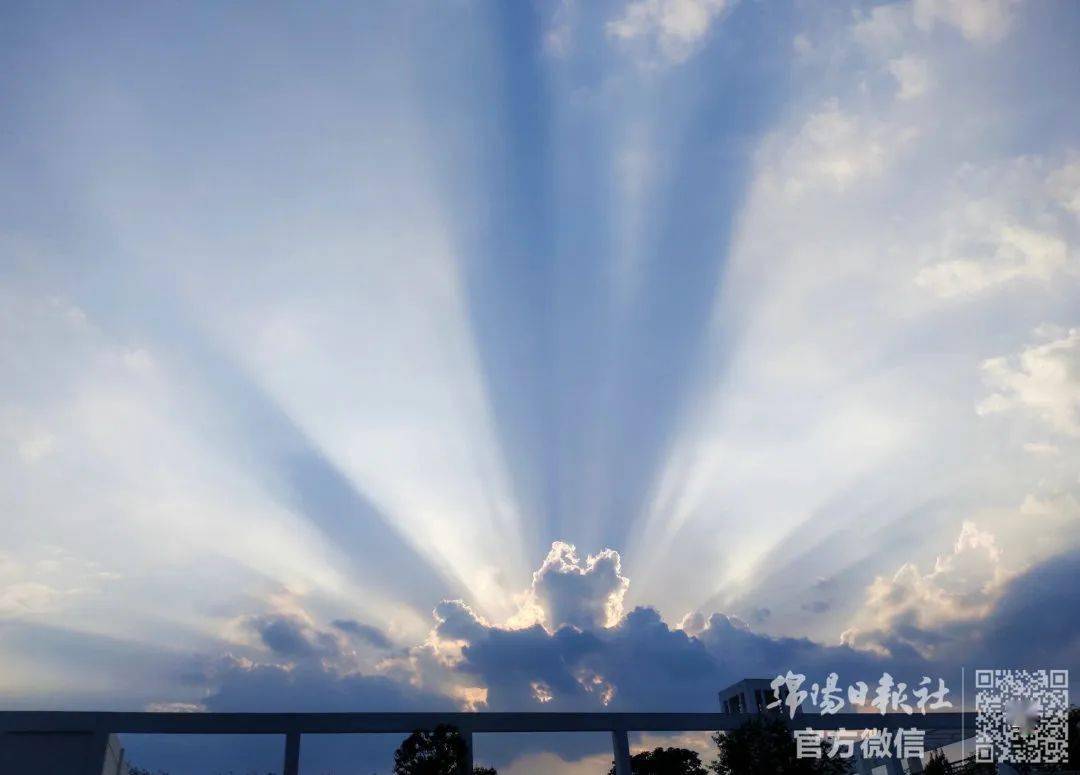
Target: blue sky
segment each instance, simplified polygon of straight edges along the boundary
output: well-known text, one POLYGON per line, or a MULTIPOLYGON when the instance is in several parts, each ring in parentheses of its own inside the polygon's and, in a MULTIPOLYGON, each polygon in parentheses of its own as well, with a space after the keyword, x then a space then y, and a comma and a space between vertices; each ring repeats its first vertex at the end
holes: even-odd
POLYGON ((803 664, 954 670, 968 653, 1019 665, 1080 667, 1080 633, 1056 620, 1045 600, 1075 587, 1080 499, 1080 9, 1070 3, 940 0, 870 4, 688 0, 487 4, 462 0, 443 4, 7 5, 0 30, 0 428, 0 696, 7 707, 384 707, 711 708, 717 682, 803 664), (564 626, 591 640, 587 666, 567 653, 564 626), (1007 637, 1020 620, 1033 639, 1007 637))

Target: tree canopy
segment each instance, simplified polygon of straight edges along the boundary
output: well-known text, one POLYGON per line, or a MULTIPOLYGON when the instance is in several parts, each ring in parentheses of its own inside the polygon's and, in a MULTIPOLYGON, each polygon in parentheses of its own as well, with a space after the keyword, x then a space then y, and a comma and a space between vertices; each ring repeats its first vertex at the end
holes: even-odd
MULTIPOLYGON (((698 753, 687 749, 671 747, 666 748, 658 747, 650 751, 643 751, 631 757, 631 768, 633 775, 708 775, 708 770, 703 766, 698 753)), ((615 767, 613 763, 608 775, 615 775, 615 767)))
MULTIPOLYGON (((440 725, 431 731, 421 730, 414 732, 405 739, 394 754, 394 775, 459 775, 467 764, 467 748, 464 738, 454 726, 440 725)), ((493 768, 475 767, 472 775, 497 775, 497 771, 493 768)))
POLYGON ((850 760, 838 758, 798 758, 796 744, 789 727, 780 716, 764 715, 750 720, 737 729, 713 737, 718 747, 718 758, 711 766, 716 775, 758 775, 765 772, 781 775, 839 775, 850 771, 850 760))

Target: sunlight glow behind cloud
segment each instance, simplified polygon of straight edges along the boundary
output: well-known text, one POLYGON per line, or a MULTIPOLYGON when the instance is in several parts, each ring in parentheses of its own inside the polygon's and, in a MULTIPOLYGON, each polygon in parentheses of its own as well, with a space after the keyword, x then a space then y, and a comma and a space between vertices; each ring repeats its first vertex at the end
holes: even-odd
POLYGON ((866 668, 903 651, 912 661, 986 653, 1046 584, 1067 604, 1080 534, 1080 144, 1080 79, 1056 77, 1076 69, 1080 14, 1073 5, 976 0, 822 4, 671 0, 487 3, 288 9, 249 6, 140 8, 120 17, 90 4, 47 13, 35 6, 4 8, 0 220, 0 621, 0 688, 21 705, 366 708, 705 708, 721 681, 790 657, 866 668))

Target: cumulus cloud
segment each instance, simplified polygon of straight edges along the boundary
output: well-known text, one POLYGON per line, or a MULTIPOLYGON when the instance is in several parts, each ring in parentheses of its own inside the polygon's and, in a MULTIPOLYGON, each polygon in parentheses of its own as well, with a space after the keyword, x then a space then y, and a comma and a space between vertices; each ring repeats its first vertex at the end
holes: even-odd
POLYGON ((519 626, 539 622, 552 632, 567 624, 582 630, 598 629, 616 624, 622 616, 624 598, 629 586, 629 579, 622 574, 620 555, 611 549, 580 559, 575 546, 562 542, 555 542, 541 566, 533 575, 531 587, 521 600, 521 609, 512 621, 519 626))
POLYGON ((912 99, 922 96, 930 86, 930 75, 929 64, 925 59, 908 55, 896 58, 888 62, 888 69, 899 85, 899 91, 897 96, 901 99, 912 99))
POLYGON ((967 298, 1018 282, 1043 284, 1072 270, 1075 247, 1075 219, 1069 211, 1074 194, 1070 189, 1073 164, 1065 163, 1053 168, 1050 159, 1039 157, 1021 157, 978 168, 969 165, 960 168, 942 218, 942 237, 938 243, 925 249, 935 259, 917 272, 915 283, 944 298, 967 298))
POLYGON ((1058 204, 1078 218, 1080 218, 1080 161, 1072 159, 1049 175, 1047 182, 1050 194, 1058 204))
POLYGON ((77 556, 56 545, 46 544, 29 548, 15 555, 0 552, 0 617, 40 617, 44 615, 64 613, 75 603, 99 595, 108 584, 120 578, 117 573, 105 569, 97 563, 77 556))
POLYGON ((314 662, 290 666, 272 663, 257 663, 233 657, 225 657, 206 666, 201 679, 213 686, 204 703, 208 710, 221 712, 251 710, 310 712, 399 711, 414 709, 455 709, 452 699, 422 690, 392 677, 354 672, 345 672, 314 662))
POLYGON ((855 18, 851 30, 853 39, 867 51, 888 55, 930 34, 939 26, 959 32, 967 41, 979 44, 989 44, 1001 41, 1009 32, 1013 21, 1012 0, 914 0, 914 2, 894 2, 877 5, 868 10, 858 7, 854 11, 855 18))
MULTIPOLYGON (((364 629, 342 619, 323 630, 299 613, 252 616, 245 620, 265 648, 257 654, 199 658, 188 680, 204 687, 201 701, 162 697, 158 703, 176 702, 213 711, 238 711, 573 710, 715 711, 717 690, 744 677, 772 676, 793 669, 816 681, 835 671, 845 680, 873 681, 885 671, 914 680, 923 675, 950 676, 975 656, 1020 665, 1042 660, 1073 667, 1080 665, 1080 628, 1066 616, 1044 623, 1052 611, 1073 610, 1080 585, 1080 555, 1063 554, 1012 576, 1002 571, 1002 553, 993 535, 966 522, 950 552, 941 555, 928 573, 910 563, 871 584, 858 628, 847 632, 839 645, 762 633, 738 617, 721 613, 687 615, 678 627, 669 625, 654 608, 640 606, 620 615, 611 627, 599 614, 597 589, 585 583, 562 588, 564 609, 592 613, 550 629, 537 622, 525 627, 491 623, 461 600, 442 601, 433 612, 433 626, 427 641, 363 666, 345 658, 346 637, 364 629), (1054 641, 1015 637, 1020 622, 1034 620, 1041 632, 1052 633, 1054 641)), ((605 573, 595 568, 611 561, 610 578, 623 579, 615 551, 600 552, 591 566, 557 544, 536 575, 605 573)), ((540 744, 515 744, 491 752, 500 764, 522 757, 540 744)), ((591 743, 575 748, 575 758, 595 751, 591 743)))
POLYGON ((990 228, 978 237, 974 249, 983 255, 975 259, 962 258, 940 262, 920 271, 916 278, 916 283, 932 290, 943 297, 954 297, 976 293, 1017 280, 1047 281, 1067 264, 1068 250, 1065 241, 1057 236, 1015 225, 1003 225, 990 228))
POLYGON ((1029 495, 1010 521, 1012 531, 1034 532, 1044 537, 1042 554, 1012 556, 1000 546, 996 535, 966 520, 951 551, 939 556, 928 573, 910 561, 890 576, 880 576, 868 587, 864 607, 855 617, 858 623, 842 633, 841 642, 889 656, 917 655, 939 669, 978 661, 1028 667, 1051 663, 1074 666, 1080 661, 1080 627, 1058 621, 1062 612, 1076 610, 1080 561, 1076 540, 1080 506, 1071 492, 1043 496, 1029 495))
POLYGON ((1080 662, 1080 630, 1068 612, 1080 611, 1080 553, 1070 551, 1053 557, 1023 572, 1006 587, 990 615, 963 638, 962 644, 970 658, 986 664, 1011 664, 1021 667, 1033 667, 1052 664, 1066 665, 1074 671, 1080 662))
POLYGON ((983 415, 1007 412, 1020 412, 1034 417, 1053 431, 1072 437, 1080 436, 1080 329, 1070 329, 1067 333, 1051 341, 1029 346, 1013 357, 996 357, 983 362, 983 371, 986 382, 995 391, 978 404, 977 411, 983 415))
POLYGON ((573 0, 560 0, 552 12, 544 37, 544 48, 550 54, 557 57, 561 57, 567 54, 574 31, 574 24, 578 9, 573 0))
POLYGON ((930 56, 933 47, 928 39, 937 26, 959 30, 966 40, 987 43, 997 41, 1007 34, 1012 19, 1006 2, 976 0, 970 3, 960 0, 916 0, 916 2, 896 2, 877 5, 869 9, 856 7, 853 12, 854 17, 849 29, 850 40, 866 57, 866 65, 892 76, 898 87, 896 98, 901 101, 909 101, 924 96, 935 83, 934 69, 942 65, 941 58, 930 56))
POLYGON ((749 675, 773 675, 795 664, 808 670, 823 669, 829 662, 866 673, 880 666, 880 655, 843 646, 829 647, 803 639, 775 638, 753 631, 747 623, 734 616, 714 614, 707 619, 695 616, 689 627, 677 628, 666 623, 655 609, 640 606, 628 612, 614 627, 583 631, 567 626, 552 633, 537 625, 520 630, 485 623, 460 604, 451 618, 442 611, 437 629, 438 639, 463 638, 453 670, 469 676, 488 691, 486 708, 528 710, 543 706, 545 710, 603 709, 708 710, 715 708, 715 692, 724 685, 749 675))
POLYGON ((697 636, 704 630, 707 625, 707 618, 702 612, 698 611, 686 613, 677 628, 692 636, 697 636))
POLYGON ((338 619, 330 623, 333 627, 363 643, 378 649, 390 649, 393 645, 389 638, 377 627, 350 619, 338 619))
POLYGON ((876 52, 891 52, 901 46, 912 25, 910 5, 905 3, 878 4, 867 11, 857 8, 850 32, 852 39, 867 51, 876 52))
POLYGON ((789 200, 820 190, 842 192, 862 182, 879 176, 918 135, 916 127, 885 122, 872 116, 854 113, 844 109, 837 98, 828 98, 810 113, 793 136, 772 138, 764 154, 769 158, 768 165, 762 172, 766 179, 789 200))
POLYGON ((523 612, 535 606, 542 616, 526 626, 517 616, 502 624, 489 622, 464 601, 448 599, 435 606, 432 631, 423 643, 368 663, 349 657, 345 637, 362 630, 349 620, 336 620, 328 630, 320 628, 303 612, 261 614, 244 618, 245 627, 258 637, 257 649, 246 656, 229 655, 203 664, 198 677, 207 686, 205 704, 211 710, 238 710, 245 707, 303 710, 320 703, 320 709, 345 707, 385 709, 447 707, 504 710, 633 709, 710 710, 715 704, 715 690, 746 675, 771 675, 798 664, 807 669, 823 668, 828 661, 867 671, 881 656, 846 646, 824 646, 805 639, 775 638, 754 631, 749 624, 734 616, 696 613, 687 617, 679 628, 668 624, 654 608, 640 606, 624 614, 621 601, 630 581, 622 574, 620 555, 609 549, 582 559, 571 545, 557 541, 533 577, 532 586, 521 596, 523 612))
POLYGON ((958 30, 966 40, 982 43, 991 43, 1000 40, 1008 33, 1012 20, 1013 0, 915 0, 912 7, 915 24, 922 30, 930 30, 940 23, 958 30))
POLYGON ((697 48, 712 26, 735 6, 734 0, 633 0, 624 9, 620 17, 609 22, 606 28, 609 36, 626 41, 641 41, 651 53, 669 62, 677 63, 686 60, 697 48))
MULTIPOLYGON (((656 509, 656 533, 612 509, 643 548, 634 559, 636 601, 664 607, 632 607, 618 554, 584 556, 558 545, 517 600, 531 566, 518 562, 523 523, 534 458, 491 423, 515 418, 521 394, 499 392, 499 348, 475 352, 473 331, 501 330, 473 306, 484 289, 517 287, 517 274, 489 284, 485 261, 459 263, 457 209, 471 197, 455 189, 442 204, 400 208, 430 190, 428 168, 414 175, 413 108, 349 123, 392 139, 391 157, 406 168, 384 208, 326 200, 317 232, 337 235, 307 250, 310 217, 274 211, 280 231, 244 230, 242 241, 258 262, 217 260, 236 219, 203 242, 178 245, 176 255, 206 257, 194 269, 165 250, 163 270, 126 289, 176 288, 221 358, 200 371, 116 319, 117 341, 105 329, 111 296, 79 300, 87 308, 24 310, 29 294, 3 300, 8 403, 38 403, 0 417, 7 479, 20 551, 54 534, 133 575, 132 592, 112 595, 115 617, 82 606, 84 620, 183 649, 204 648, 222 609, 245 605, 265 577, 310 595, 312 611, 255 615, 234 657, 204 675, 210 708, 325 707, 328 696, 343 707, 714 708, 714 689, 744 675, 827 664, 837 670, 924 663, 929 648, 947 664, 946 643, 973 643, 1051 599, 1063 604, 1070 564, 996 582, 1008 536, 982 519, 939 564, 883 565, 855 647, 830 647, 839 630, 831 621, 897 524, 916 525, 926 501, 1019 487, 1026 520, 1075 519, 1075 499, 989 475, 968 451, 992 453, 971 410, 982 395, 974 368, 989 354, 1014 353, 986 371, 986 414, 1031 415, 1042 428, 1017 455, 1030 470, 1071 466, 1077 415, 1056 349, 1025 363, 1026 311, 1076 325, 1042 303, 1068 308, 1080 193, 1080 163, 1055 164, 1071 116, 1066 87, 1041 81, 1060 44, 1047 23, 1013 25, 1011 4, 988 1, 863 4, 847 28, 834 11, 799 5, 779 17, 811 20, 805 31, 748 23, 720 82, 704 71, 672 87, 656 111, 649 91, 613 99, 625 61, 605 57, 515 70, 514 95, 537 82, 559 119, 521 163, 558 168, 558 194, 537 224, 579 212, 602 226, 618 216, 603 202, 605 153, 589 168, 563 170, 565 143, 620 137, 629 123, 642 124, 644 164, 623 165, 642 192, 641 244, 706 243, 701 262, 723 265, 719 361, 715 418, 693 414, 655 457, 688 462, 656 509), (442 594, 463 596, 403 624, 398 595, 419 566, 403 551, 402 575, 367 573, 379 545, 351 518, 366 495, 438 571, 462 583, 421 587, 425 610, 442 594), (300 439, 338 465, 360 495, 317 504, 326 476, 284 478, 276 460, 294 457, 300 439), (793 38, 799 65, 756 92, 742 63, 773 60, 768 45, 793 38), (232 401, 210 401, 222 385, 211 374, 232 357, 253 379, 232 401), (777 130, 762 159, 767 186, 738 162, 759 131, 777 130), (819 548, 837 540, 837 589, 807 589, 820 570, 819 548), (255 400, 278 405, 297 430, 259 418, 228 428, 255 400), (741 104, 728 117, 725 86, 774 109, 748 123, 741 104), (764 572, 791 578, 803 594, 784 596, 758 585, 764 572), (439 224, 432 233, 398 240, 401 222, 439 224), (959 302, 1011 290, 1000 310, 959 302), (236 295, 257 265, 267 292, 236 295), (358 233, 373 261, 353 278, 358 233), (740 211, 733 235, 714 229, 730 206, 740 211), (985 45, 1013 30, 1019 39, 988 56, 985 45), (163 598, 178 600, 169 628, 159 626, 163 598), (500 454, 526 475, 509 488, 500 454), (727 601, 702 605, 717 590, 739 602, 740 620, 727 601), (720 199, 701 180, 721 180, 734 196, 720 199), (658 567, 652 587, 637 562, 647 557, 658 567), (1002 162, 1020 151, 1047 155, 1002 162)), ((658 62, 683 62, 721 32, 732 2, 631 0, 605 21, 607 41, 658 62)), ((101 230, 130 249, 88 244, 87 254, 159 255, 168 244, 137 205, 156 185, 94 163, 131 144, 99 131, 82 190, 105 193, 88 210, 115 221, 101 230)), ((0 612, 21 618, 68 607, 62 589, 95 589, 76 572, 40 578, 22 572, 0 595, 0 612)), ((466 157, 480 199, 520 161, 499 143, 495 158, 466 157)), ((164 208, 176 222, 214 222, 217 200, 174 192, 164 208)), ((549 51, 590 44, 570 2, 554 15, 549 51)), ((93 289, 130 276, 123 262, 90 277, 52 261, 46 273, 93 289)), ((321 141, 301 159, 343 171, 333 193, 386 160, 334 166, 321 141)), ((503 94, 506 83, 477 83, 475 62, 499 63, 496 55, 465 60, 460 83, 470 94, 503 94)), ((79 147, 118 115, 92 111, 66 129, 79 147)), ((28 124, 19 137, 63 150, 66 136, 28 124)), ((266 143, 245 158, 276 159, 276 143, 266 143)), ((333 90, 353 83, 328 78, 326 105, 337 106, 333 90)), ((458 112, 427 114, 423 117, 457 127, 458 112)), ((1016 642, 994 658, 1031 654, 1016 642)), ((582 529, 614 533, 592 515, 582 529)), ((224 181, 220 201, 244 199, 224 181)), ((439 66, 438 88, 459 82, 439 66)), ((259 169, 293 181, 297 169, 259 169)), ((138 126, 174 125, 157 113, 138 126)), ((521 237, 509 221, 499 239, 521 237)), ((1028 350, 1072 336, 1062 331, 1028 350)), ((153 94, 152 78, 132 85, 153 94)))
POLYGON ((26 581, 13 583, 0 588, 0 615, 13 616, 43 612, 51 609, 62 595, 61 591, 40 582, 26 581))
POLYGON ((951 552, 938 556, 931 571, 924 573, 914 563, 905 563, 891 576, 878 576, 869 587, 865 605, 859 615, 860 624, 844 632, 842 641, 851 645, 892 651, 899 644, 911 646, 929 658, 934 657, 934 646, 939 642, 935 632, 941 624, 981 619, 987 615, 1002 589, 1007 577, 1001 565, 1001 552, 993 535, 980 529, 972 522, 965 522, 951 552))
MULTIPOLYGON (((364 669, 332 659, 309 659, 314 656, 331 657, 341 653, 340 641, 297 616, 272 615, 248 619, 269 650, 269 658, 226 657, 205 667, 204 679, 213 685, 206 704, 213 709, 239 709, 262 692, 273 698, 273 707, 307 706, 325 689, 338 704, 390 702, 388 708, 446 706, 499 710, 644 709, 711 710, 717 689, 742 677, 774 675, 790 668, 805 672, 841 670, 866 676, 890 666, 896 671, 950 668, 964 632, 996 617, 1003 597, 1023 598, 1011 586, 1028 574, 1006 572, 995 536, 966 521, 950 551, 939 556, 929 572, 907 562, 889 576, 880 576, 868 587, 865 605, 836 647, 804 638, 775 637, 759 632, 738 616, 692 612, 677 626, 669 625, 653 607, 638 606, 609 623, 602 617, 597 588, 587 583, 560 587, 562 611, 577 611, 578 615, 552 618, 559 626, 496 624, 488 621, 462 600, 442 601, 433 612, 434 624, 427 641, 364 669)), ((543 589, 545 577, 604 575, 603 563, 612 563, 608 576, 618 588, 627 582, 619 570, 618 554, 608 549, 582 563, 566 544, 556 544, 536 575, 533 589, 543 589)), ((1025 506, 1031 512, 1048 505, 1034 500, 1025 506)))
POLYGON ((878 5, 867 11, 857 9, 853 32, 855 39, 867 49, 884 52, 897 49, 915 30, 926 35, 939 26, 957 31, 968 41, 983 44, 998 42, 1007 35, 1012 23, 1012 0, 914 0, 914 2, 895 2, 878 5))
MULTIPOLYGON (((993 591, 994 599, 982 617, 961 616, 951 619, 943 619, 932 626, 921 628, 909 618, 901 616, 891 619, 888 628, 872 634, 871 639, 884 649, 890 661, 903 655, 932 654, 932 660, 924 664, 940 672, 967 664, 1009 665, 1014 667, 1035 668, 1057 663, 1075 670, 1080 661, 1080 630, 1071 617, 1062 613, 1076 610, 1080 603, 1080 553, 1071 550, 1053 556, 1015 573, 993 591)), ((858 640, 864 640, 867 633, 860 633, 858 640)), ((948 585, 941 578, 939 584, 948 585)))
MULTIPOLYGON (((1040 319, 1055 318, 1069 324, 1077 290, 1076 163, 1067 132, 1028 133, 1040 120, 1039 34, 1034 23, 1010 25, 1014 39, 990 49, 962 39, 963 10, 925 9, 917 25, 913 3, 859 4, 846 28, 807 12, 793 74, 798 98, 762 142, 717 293, 710 368, 664 463, 639 536, 631 536, 627 557, 635 566, 635 599, 659 602, 669 617, 703 604, 684 569, 706 554, 726 559, 706 580, 719 606, 746 612, 764 604, 775 611, 769 627, 833 638, 844 614, 840 601, 858 595, 871 565, 888 551, 874 539, 862 541, 847 536, 882 536, 940 495, 985 525, 979 509, 1010 510, 1045 476, 1035 452, 1021 449, 1023 441, 1053 443, 1063 452, 1047 464, 1065 469, 1073 451, 1041 432, 1001 446, 991 435, 1002 427, 977 418, 972 409, 987 392, 979 386, 978 366, 988 355, 1015 352, 1040 319), (813 548, 795 540, 811 527, 846 547, 832 610, 815 613, 812 600, 792 594, 788 574, 812 566, 813 548), (965 484, 992 479, 994 487, 965 484)), ((963 21, 972 36, 983 27, 963 21)))
POLYGON ((302 659, 317 657, 332 657, 340 653, 340 643, 333 633, 315 629, 298 617, 275 614, 251 617, 248 624, 259 636, 263 644, 279 657, 302 659))
MULTIPOLYGON (((268 660, 229 655, 199 662, 188 680, 206 686, 202 701, 157 706, 188 710, 329 712, 437 710, 594 710, 715 711, 717 689, 747 676, 771 676, 792 669, 815 681, 834 671, 845 681, 873 681, 885 671, 912 682, 922 675, 944 676, 955 686, 960 666, 974 661, 1021 666, 1080 666, 1080 630, 1073 618, 1059 614, 1080 607, 1080 553, 1058 555, 997 585, 990 601, 988 586, 1001 555, 992 536, 966 523, 953 547, 927 575, 904 567, 894 580, 881 582, 870 591, 877 603, 878 628, 832 646, 804 638, 773 637, 759 632, 737 617, 715 613, 704 619, 693 616, 693 632, 669 626, 653 608, 639 607, 627 612, 615 626, 586 632, 566 625, 553 633, 537 624, 520 630, 490 624, 459 600, 439 605, 431 639, 402 658, 386 661, 373 670, 348 669, 325 659, 282 660, 276 651, 268 660), (438 675, 402 666, 423 661, 433 642, 451 640, 460 646, 456 661, 437 663, 438 675), (905 603, 935 610, 935 620, 913 618, 903 613, 905 603), (481 702, 447 688, 471 685, 484 694, 481 702)), ((542 741, 493 742, 486 752, 495 764, 530 761, 542 741)), ((296 640, 311 641, 295 620, 263 620, 263 631, 289 631, 287 651, 303 650, 296 640)), ((602 751, 607 741, 585 740, 548 758, 578 758, 602 751)), ((321 754, 328 768, 355 761, 356 748, 321 754)), ((389 757, 391 744, 374 742, 365 751, 373 757, 389 757)))

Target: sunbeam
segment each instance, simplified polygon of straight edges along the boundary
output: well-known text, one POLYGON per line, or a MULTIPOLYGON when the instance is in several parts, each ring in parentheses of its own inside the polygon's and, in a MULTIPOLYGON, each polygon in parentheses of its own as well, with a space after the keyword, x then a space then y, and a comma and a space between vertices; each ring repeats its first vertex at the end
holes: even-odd
MULTIPOLYGON (((1080 6, 1012 0, 775 0, 641 0, 324 4, 39 4, 13 1, 0 6, 0 388, 0 692, 10 705, 200 711, 717 711, 717 692, 735 681, 793 670, 931 676, 973 663, 1077 667, 1076 623, 1057 621, 1075 603, 1080 545, 1080 78, 1080 6)), ((600 763, 594 742, 551 751, 534 742, 490 748, 503 772, 600 763)), ((200 772, 194 746, 172 775, 200 772)))

